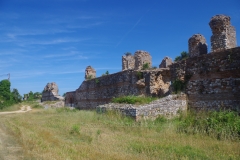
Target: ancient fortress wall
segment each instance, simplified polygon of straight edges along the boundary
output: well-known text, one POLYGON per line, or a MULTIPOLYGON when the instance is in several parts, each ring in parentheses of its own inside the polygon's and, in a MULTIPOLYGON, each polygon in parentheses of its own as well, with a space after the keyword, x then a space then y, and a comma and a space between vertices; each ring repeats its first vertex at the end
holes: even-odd
POLYGON ((85 80, 75 92, 68 92, 66 97, 65 102, 67 106, 74 106, 80 109, 93 109, 100 105, 105 104, 110 102, 113 97, 116 97, 128 95, 146 95, 163 96, 167 94, 169 90, 168 89, 170 85, 170 69, 157 69, 155 70, 147 70, 141 71, 127 70, 120 72, 88 80, 85 80), (71 103, 72 99, 74 93, 74 104, 71 103))
POLYGON ((135 76, 134 71, 126 70, 128 71, 119 72, 114 74, 102 76, 102 77, 97 78, 89 80, 85 80, 76 91, 75 98, 76 104, 75 104, 77 108, 82 109, 92 109, 101 104, 104 104, 110 102, 111 98, 130 94, 131 95, 138 95, 141 91, 141 89, 139 89, 134 85, 137 81, 137 77, 135 76))
POLYGON ((197 109, 213 109, 217 110, 221 108, 232 109, 240 111, 240 47, 238 47, 222 51, 215 52, 195 57, 175 63, 171 67, 171 71, 172 81, 178 79, 182 79, 187 83, 185 91, 188 97, 188 101, 189 107, 197 109))
MULTIPOLYGON (((236 110, 238 109, 240 102, 240 47, 238 47, 222 51, 201 55, 177 62, 172 64, 169 69, 144 70, 140 71, 128 70, 96 78, 89 80, 85 80, 75 92, 70 92, 71 98, 74 94, 74 106, 81 109, 93 109, 99 105, 109 103, 112 98, 127 95, 137 95, 160 96, 164 96, 171 93, 171 89, 170 84, 174 82, 177 79, 187 82, 185 92, 187 95, 188 103, 189 107, 197 109, 202 109, 206 108, 210 109, 229 108, 236 110), (143 76, 139 78, 139 73, 143 76)), ((71 101, 66 98, 66 104, 70 106, 68 101, 71 101)))
MULTIPOLYGON (((216 110, 223 109, 232 109, 240 112, 240 47, 236 47, 236 32, 234 28, 230 23, 230 17, 223 15, 217 15, 212 17, 209 24, 212 30, 211 45, 211 53, 207 54, 207 46, 205 37, 200 34, 196 34, 191 37, 188 42, 189 46, 189 58, 173 63, 169 57, 165 57, 160 65, 161 68, 147 70, 143 70, 143 65, 147 64, 151 67, 151 57, 149 53, 145 51, 136 51, 134 55, 127 55, 122 57, 122 69, 123 71, 113 74, 95 78, 96 72, 91 66, 87 66, 85 74, 85 80, 76 91, 67 93, 65 101, 66 105, 74 103, 74 106, 81 109, 93 109, 100 105, 109 103, 113 97, 117 97, 127 95, 142 95, 163 97, 172 93, 173 85, 176 80, 181 81, 185 86, 184 91, 187 95, 188 103, 189 107, 196 109, 212 109, 216 110)), ((155 109, 153 113, 157 113, 155 109)), ((158 110, 159 106, 155 108, 158 110)))

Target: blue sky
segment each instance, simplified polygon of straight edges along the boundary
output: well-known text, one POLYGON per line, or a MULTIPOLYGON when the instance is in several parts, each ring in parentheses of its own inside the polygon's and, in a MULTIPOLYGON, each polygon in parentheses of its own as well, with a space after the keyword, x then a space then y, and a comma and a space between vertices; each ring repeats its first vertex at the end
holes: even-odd
MULTIPOLYGON (((98 77, 107 71, 113 73, 121 71, 121 57, 125 52, 129 52, 133 53, 137 50, 144 50, 150 52, 152 58, 153 66, 158 66, 164 57, 168 56, 173 59, 183 51, 188 51, 188 39, 194 34, 199 33, 204 35, 207 40, 208 48, 209 53, 211 48, 210 43, 211 30, 208 24, 212 16, 219 14, 225 14, 231 17, 231 24, 236 28, 238 46, 240 39, 240 0, 210 0, 208 1, 184 0, 90 0, 5 0, 0 0, 0 75, 11 73, 11 88, 17 88, 21 95, 30 91, 37 92, 41 92, 48 82, 56 82, 59 87, 59 93, 61 96, 64 92, 76 90, 80 85, 84 79, 84 74, 85 68, 89 65, 96 69, 98 77)), ((7 76, 0 76, 0 79, 5 79, 7 76)))

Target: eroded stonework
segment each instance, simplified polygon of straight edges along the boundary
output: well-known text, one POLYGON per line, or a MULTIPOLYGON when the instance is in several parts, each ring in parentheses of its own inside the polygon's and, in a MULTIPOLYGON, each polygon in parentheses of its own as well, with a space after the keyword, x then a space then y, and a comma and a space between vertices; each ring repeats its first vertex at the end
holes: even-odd
POLYGON ((44 88, 43 93, 42 91, 42 96, 41 101, 52 101, 59 100, 63 100, 63 97, 62 97, 58 95, 58 90, 59 92, 57 84, 54 82, 50 82, 52 83, 47 83, 47 84, 44 88))
POLYGON ((171 58, 169 57, 165 57, 162 61, 160 65, 159 64, 159 68, 168 68, 173 62, 171 58))
POLYGON ((126 56, 122 56, 122 70, 134 69, 135 67, 135 61, 134 56, 130 55, 124 55, 126 56))
POLYGON ((198 56, 203 54, 207 54, 207 47, 206 40, 204 36, 200 34, 194 34, 188 41, 189 52, 189 56, 191 57, 198 56))
POLYGON ((65 106, 72 107, 76 106, 75 105, 75 96, 76 92, 74 91, 70 92, 67 92, 65 96, 65 106))
POLYGON ((85 80, 91 79, 96 77, 96 73, 95 69, 90 66, 87 66, 86 70, 85 71, 85 80))
POLYGON ((212 17, 209 23, 210 26, 212 31, 211 42, 211 51, 214 52, 220 51, 224 49, 228 49, 232 48, 237 47, 236 38, 236 33, 235 29, 230 23, 230 17, 225 15, 217 15, 213 17, 212 17))
POLYGON ((145 51, 139 50, 135 52, 134 56, 130 55, 128 55, 122 56, 122 70, 128 70, 130 69, 135 70, 139 70, 143 69, 143 65, 147 63, 149 67, 149 69, 152 65, 152 60, 151 55, 147 52, 145 51))
POLYGON ((135 70, 140 70, 144 67, 142 66, 147 63, 149 66, 150 68, 152 65, 152 59, 151 55, 147 52, 145 51, 140 50, 136 51, 134 55, 135 61, 135 70))

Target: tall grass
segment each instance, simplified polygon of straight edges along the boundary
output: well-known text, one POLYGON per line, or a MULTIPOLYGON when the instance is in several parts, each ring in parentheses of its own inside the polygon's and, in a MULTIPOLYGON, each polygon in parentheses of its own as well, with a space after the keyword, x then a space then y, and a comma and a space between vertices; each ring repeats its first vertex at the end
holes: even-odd
POLYGON ((219 139, 230 139, 234 140, 240 138, 240 118, 236 112, 230 111, 223 111, 219 112, 215 111, 210 111, 208 112, 202 112, 198 113, 194 112, 190 112, 186 115, 182 114, 178 119, 179 123, 178 122, 177 130, 180 132, 191 134, 201 134, 213 137, 219 139))
POLYGON ((60 109, 46 109, 28 113, 23 115, 20 114, 1 116, 1 123, 8 128, 10 134, 14 135, 22 146, 24 150, 25 159, 41 159, 45 160, 54 159, 62 160, 95 159, 134 159, 132 160, 158 159, 240 159, 240 142, 236 137, 234 141, 231 139, 218 139, 214 136, 209 136, 200 132, 185 132, 186 129, 194 128, 194 125, 182 125, 185 123, 192 123, 198 116, 193 114, 183 115, 178 118, 172 119, 167 119, 163 117, 159 117, 155 121, 145 120, 136 123, 132 118, 126 117, 116 112, 108 112, 105 114, 98 114, 93 111, 86 111, 72 110, 65 108, 60 109))

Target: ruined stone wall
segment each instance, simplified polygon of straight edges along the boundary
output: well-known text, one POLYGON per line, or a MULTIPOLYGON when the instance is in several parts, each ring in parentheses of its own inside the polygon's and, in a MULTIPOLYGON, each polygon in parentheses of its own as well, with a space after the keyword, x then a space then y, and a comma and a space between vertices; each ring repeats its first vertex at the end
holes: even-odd
POLYGON ((50 101, 63 100, 63 97, 59 96, 58 93, 58 87, 56 83, 54 82, 50 82, 52 83, 47 83, 47 84, 44 88, 43 93, 42 91, 42 96, 41 100, 42 102, 45 101, 50 101))
POLYGON ((164 57, 164 58, 159 66, 159 68, 169 68, 170 66, 170 64, 171 66, 173 62, 171 58, 169 57, 164 57))
POLYGON ((127 70, 136 68, 135 67, 135 61, 134 56, 130 55, 124 55, 126 56, 122 56, 122 70, 127 70))
POLYGON ((91 79, 96 77, 96 70, 90 66, 86 66, 88 67, 85 69, 85 79, 91 79))
POLYGON ((104 76, 89 80, 85 80, 76 91, 75 98, 75 104, 77 108, 84 109, 94 109, 99 105, 109 103, 113 97, 116 97, 130 95, 155 95, 157 96, 166 94, 170 85, 170 69, 159 69, 157 70, 141 71, 128 70, 104 76))
POLYGON ((120 112, 124 115, 132 117, 137 121, 143 119, 155 119, 159 116, 165 116, 169 118, 171 118, 175 116, 180 112, 178 111, 183 111, 187 110, 187 104, 186 95, 184 94, 181 94, 177 95, 170 95, 152 102, 149 104, 142 105, 124 104, 108 103, 110 104, 101 105, 97 107, 97 112, 104 112, 108 110, 115 110, 120 112))
POLYGON ((142 66, 147 63, 151 69, 152 65, 152 59, 151 55, 147 52, 145 51, 139 50, 137 51, 136 51, 134 55, 135 61, 135 70, 140 70, 144 67, 142 66))
POLYGON ((198 56, 203 54, 207 54, 207 47, 206 40, 204 36, 200 34, 195 34, 188 40, 189 52, 189 56, 191 57, 198 56))
POLYGON ((231 109, 240 111, 240 47, 230 49, 203 55, 191 58, 173 64, 171 68, 171 72, 172 82, 177 79, 185 80, 187 83, 185 92, 187 93, 189 106, 196 109, 212 109, 216 110, 223 109, 231 109))
POLYGON ((74 91, 70 92, 66 92, 65 99, 65 106, 71 107, 75 107, 75 101, 76 97, 75 99, 76 95, 76 92, 74 91))
POLYGON ((212 17, 209 23, 210 26, 212 31, 211 42, 211 51, 214 52, 220 51, 226 49, 233 48, 237 46, 236 39, 236 32, 234 27, 232 26, 231 25, 230 21, 230 17, 225 15, 217 15, 212 17))

